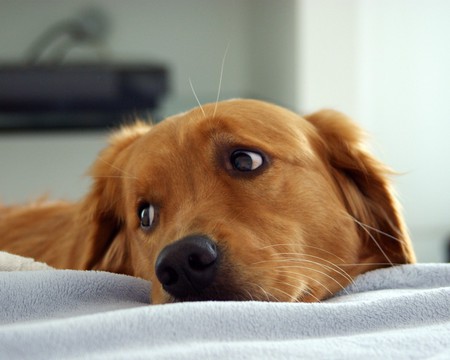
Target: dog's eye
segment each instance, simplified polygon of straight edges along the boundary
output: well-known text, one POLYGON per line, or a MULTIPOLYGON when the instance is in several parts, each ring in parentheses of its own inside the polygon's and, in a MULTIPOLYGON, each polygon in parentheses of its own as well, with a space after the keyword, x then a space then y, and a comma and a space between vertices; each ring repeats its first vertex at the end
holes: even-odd
POLYGON ((264 161, 262 155, 256 152, 244 150, 235 150, 231 155, 230 160, 233 168, 239 171, 245 172, 252 171, 262 166, 264 161))
POLYGON ((157 211, 153 205, 149 204, 145 204, 141 206, 140 206, 139 210, 140 224, 141 228, 145 230, 149 230, 154 224, 156 220, 157 216, 157 211))

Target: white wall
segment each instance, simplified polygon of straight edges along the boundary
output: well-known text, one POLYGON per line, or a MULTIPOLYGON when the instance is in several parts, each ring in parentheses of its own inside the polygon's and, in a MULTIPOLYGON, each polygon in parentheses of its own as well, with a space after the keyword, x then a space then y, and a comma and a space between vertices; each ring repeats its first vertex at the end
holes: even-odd
POLYGON ((67 134, 50 134, 0 135, 0 202, 7 203, 17 203, 37 200, 43 196, 54 199, 76 200, 86 193, 90 184, 90 180, 86 175, 89 168, 101 148, 105 146, 105 133, 86 133, 82 132, 67 134))
POLYGON ((250 95, 285 106, 294 110, 300 110, 299 101, 299 87, 297 81, 301 56, 297 43, 300 35, 298 31, 298 16, 301 2, 289 0, 252 0, 247 2, 249 16, 246 22, 246 36, 248 36, 248 69, 250 95))
POLYGON ((413 1, 401 0, 384 0, 376 2, 366 1, 362 10, 365 21, 363 30, 371 45, 365 48, 364 57, 365 63, 364 94, 364 116, 374 135, 379 141, 382 158, 386 159, 397 170, 404 173, 397 181, 407 221, 418 246, 429 248, 430 241, 443 241, 446 236, 450 237, 450 192, 448 188, 450 181, 450 142, 448 138, 450 131, 450 2, 443 0, 417 0, 413 1))
POLYGON ((298 103, 302 112, 311 112, 323 108, 331 108, 338 109, 355 118, 359 119, 358 78, 359 49, 358 44, 358 4, 356 0, 301 0, 298 12, 298 28, 299 36, 297 46, 299 54, 299 69, 297 77, 297 82, 299 89, 298 103))
POLYGON ((299 46, 302 50, 301 65, 298 81, 300 92, 299 101, 303 109, 310 111, 320 107, 335 107, 353 116, 371 135, 374 150, 380 158, 400 174, 395 181, 414 243, 418 251, 420 261, 441 261, 445 259, 444 244, 450 234, 450 144, 448 137, 450 131, 450 2, 443 0, 343 0, 339 1, 323 0, 303 0, 300 14, 301 20, 299 46))

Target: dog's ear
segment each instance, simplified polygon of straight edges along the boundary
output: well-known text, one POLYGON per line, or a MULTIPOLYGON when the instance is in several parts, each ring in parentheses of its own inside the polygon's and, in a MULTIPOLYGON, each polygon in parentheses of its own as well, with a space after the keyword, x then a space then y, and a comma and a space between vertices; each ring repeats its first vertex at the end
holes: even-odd
POLYGON ((123 190, 124 179, 133 176, 124 170, 125 165, 128 160, 127 152, 135 141, 150 130, 151 126, 143 122, 138 122, 133 125, 122 128, 110 137, 109 146, 101 152, 91 168, 89 173, 94 180, 90 191, 80 205, 80 226, 84 226, 87 231, 88 257, 84 261, 86 269, 100 269, 125 273, 129 273, 130 269, 124 268, 123 253, 128 250, 123 247, 127 246, 124 236, 120 236, 125 221, 124 206, 124 200, 125 194, 123 190), (108 263, 109 269, 104 269, 104 263, 108 263))
POLYGON ((388 178, 391 172, 368 152, 364 144, 364 135, 359 127, 341 113, 330 110, 324 110, 304 117, 316 127, 318 136, 315 140, 316 148, 323 158, 338 186, 348 212, 354 219, 361 237, 364 241, 364 246, 367 251, 363 256, 362 261, 401 263, 411 263, 415 261, 415 257, 399 207, 388 178))

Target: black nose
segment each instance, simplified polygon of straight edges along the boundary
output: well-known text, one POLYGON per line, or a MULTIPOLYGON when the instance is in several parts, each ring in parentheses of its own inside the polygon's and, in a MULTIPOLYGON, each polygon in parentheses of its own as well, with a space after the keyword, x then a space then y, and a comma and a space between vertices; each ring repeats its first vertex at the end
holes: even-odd
POLYGON ((165 247, 160 253, 157 259, 155 267, 157 277, 167 292, 177 298, 185 298, 191 296, 195 297, 204 289, 211 285, 214 280, 217 271, 219 254, 215 243, 207 236, 189 236, 175 242, 165 247))

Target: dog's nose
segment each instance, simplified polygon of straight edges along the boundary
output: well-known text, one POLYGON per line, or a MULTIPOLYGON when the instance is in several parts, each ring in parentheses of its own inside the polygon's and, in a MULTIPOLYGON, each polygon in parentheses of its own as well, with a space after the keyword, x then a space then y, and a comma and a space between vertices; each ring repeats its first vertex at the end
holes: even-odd
POLYGON ((183 238, 167 246, 160 252, 155 265, 156 275, 165 290, 176 298, 196 297, 201 291, 211 285, 214 280, 217 271, 219 256, 216 244, 210 238, 200 235, 184 237, 183 238))

